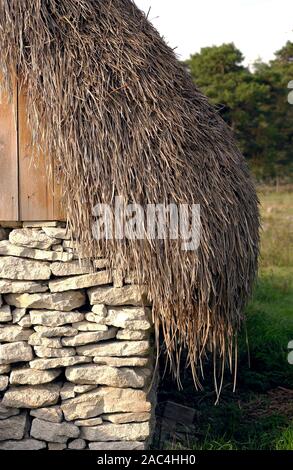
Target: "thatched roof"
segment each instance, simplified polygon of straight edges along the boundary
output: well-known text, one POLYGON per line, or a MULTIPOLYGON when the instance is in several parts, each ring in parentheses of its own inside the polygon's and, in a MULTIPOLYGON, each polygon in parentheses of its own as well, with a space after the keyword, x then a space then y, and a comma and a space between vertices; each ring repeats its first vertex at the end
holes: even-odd
POLYGON ((201 203, 202 236, 199 251, 182 251, 180 241, 168 240, 155 242, 151 240, 108 243, 104 248, 113 264, 119 263, 125 274, 135 269, 140 280, 148 283, 153 301, 156 326, 161 326, 169 356, 177 365, 182 348, 188 348, 188 359, 198 384, 196 366, 209 350, 222 364, 227 357, 232 368, 235 340, 243 319, 243 309, 251 290, 257 266, 259 220, 256 194, 245 163, 227 127, 203 94, 196 88, 187 72, 144 15, 130 0, 0 0, 0 70, 4 75, 8 87, 11 70, 16 70, 20 86, 25 84, 28 94, 28 113, 35 140, 53 156, 64 180, 64 195, 69 221, 83 246, 87 246, 95 257, 96 246, 92 239, 92 207, 99 202, 109 203, 116 194, 138 203, 201 203))

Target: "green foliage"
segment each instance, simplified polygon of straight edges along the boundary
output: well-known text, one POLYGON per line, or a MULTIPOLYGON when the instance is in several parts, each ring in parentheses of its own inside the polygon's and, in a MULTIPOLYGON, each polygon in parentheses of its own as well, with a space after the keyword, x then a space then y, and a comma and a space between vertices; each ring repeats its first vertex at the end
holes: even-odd
POLYGON ((186 63, 196 84, 211 100, 218 108, 223 117, 232 128, 241 148, 257 178, 261 180, 278 176, 290 176, 293 166, 292 159, 293 145, 293 106, 288 104, 288 82, 293 79, 293 42, 288 42, 282 49, 275 54, 275 59, 268 64, 258 61, 252 71, 243 66, 243 56, 241 52, 233 43, 216 46, 202 48, 200 52, 191 56, 186 63))

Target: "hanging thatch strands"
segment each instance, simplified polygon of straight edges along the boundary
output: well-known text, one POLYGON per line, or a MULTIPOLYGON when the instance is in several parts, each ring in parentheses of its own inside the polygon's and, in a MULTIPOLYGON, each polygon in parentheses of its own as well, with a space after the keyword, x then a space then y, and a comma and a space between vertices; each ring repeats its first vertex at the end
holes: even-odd
POLYGON ((8 88, 12 70, 17 71, 19 86, 25 85, 28 96, 28 112, 30 125, 34 132, 34 141, 52 155, 63 179, 65 205, 70 223, 84 249, 93 257, 97 248, 92 236, 92 208, 98 203, 109 203, 117 195, 144 205, 148 203, 195 203, 201 205, 202 236, 199 251, 181 251, 181 240, 112 241, 101 245, 113 264, 119 265, 125 274, 134 270, 139 279, 149 285, 154 307, 154 317, 157 330, 161 325, 167 352, 176 373, 182 347, 188 349, 188 362, 193 370, 195 383, 199 384, 197 368, 208 350, 214 354, 215 380, 221 382, 222 366, 227 359, 233 367, 235 339, 243 318, 243 308, 250 293, 257 267, 259 219, 256 194, 243 158, 239 152, 227 127, 206 99, 194 85, 187 72, 153 27, 131 0, 0 0, 0 68, 8 88))

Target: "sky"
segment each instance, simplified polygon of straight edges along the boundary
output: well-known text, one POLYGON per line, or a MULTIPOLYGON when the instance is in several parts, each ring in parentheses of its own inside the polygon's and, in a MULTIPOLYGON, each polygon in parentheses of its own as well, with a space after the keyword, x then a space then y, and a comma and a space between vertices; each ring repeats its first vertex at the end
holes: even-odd
POLYGON ((180 59, 187 59, 192 53, 199 52, 200 48, 230 42, 234 42, 244 55, 246 65, 252 65, 254 61, 260 58, 265 61, 273 59, 275 51, 280 49, 288 40, 293 41, 293 0, 133 0, 146 14, 150 8, 149 18, 172 48, 175 48, 180 59))

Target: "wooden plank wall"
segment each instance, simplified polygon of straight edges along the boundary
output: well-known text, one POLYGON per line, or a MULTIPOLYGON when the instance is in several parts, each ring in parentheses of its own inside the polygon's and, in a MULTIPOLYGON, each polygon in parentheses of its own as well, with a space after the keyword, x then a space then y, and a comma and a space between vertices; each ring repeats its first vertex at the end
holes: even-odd
POLYGON ((23 91, 19 96, 18 106, 19 126, 19 203, 20 219, 25 221, 40 220, 54 220, 53 182, 47 175, 44 156, 39 154, 33 156, 33 150, 31 146, 31 134, 27 124, 26 109, 26 99, 23 91))
POLYGON ((24 92, 18 93, 16 86, 13 103, 9 104, 4 100, 0 107, 0 221, 37 221, 64 220, 65 216, 62 211, 60 199, 61 189, 54 176, 50 178, 46 170, 45 159, 43 155, 33 155, 33 150, 31 146, 31 135, 28 127, 26 113, 26 98, 24 92))
POLYGON ((15 92, 13 98, 9 103, 8 97, 3 94, 0 97, 0 220, 5 221, 19 221, 18 192, 18 166, 17 131, 17 95, 15 92))

